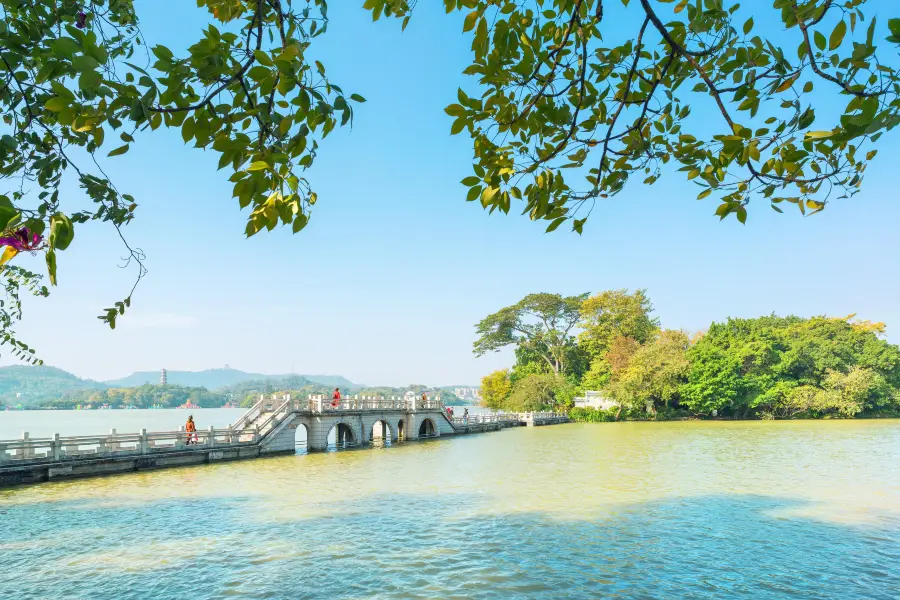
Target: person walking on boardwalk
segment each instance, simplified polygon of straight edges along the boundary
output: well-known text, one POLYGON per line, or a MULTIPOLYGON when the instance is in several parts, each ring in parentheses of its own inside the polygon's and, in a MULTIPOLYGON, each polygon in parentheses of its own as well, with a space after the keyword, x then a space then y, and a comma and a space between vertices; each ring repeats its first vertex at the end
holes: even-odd
POLYGON ((341 399, 341 395, 339 389, 340 388, 335 388, 334 392, 333 393, 331 405, 333 408, 337 408, 339 404, 341 399))
POLYGON ((185 431, 187 432, 186 443, 188 445, 192 444, 197 442, 196 427, 192 415, 189 415, 185 427, 185 431))
POLYGON ((426 393, 423 392, 421 399, 421 408, 425 408, 427 404, 427 398, 426 393))
POLYGON ((464 411, 463 418, 465 423, 468 424, 468 417, 469 417, 467 408, 465 408, 464 411))

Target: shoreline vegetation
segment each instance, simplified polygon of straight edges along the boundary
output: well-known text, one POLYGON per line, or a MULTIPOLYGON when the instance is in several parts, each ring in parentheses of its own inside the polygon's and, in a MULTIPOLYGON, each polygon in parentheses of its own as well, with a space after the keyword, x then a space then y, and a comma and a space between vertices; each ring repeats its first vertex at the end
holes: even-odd
MULTIPOLYGON (((256 402, 260 394, 290 394, 296 397, 305 397, 311 394, 330 394, 336 386, 315 382, 302 376, 288 376, 272 380, 247 380, 213 389, 207 387, 175 384, 146 384, 134 386, 109 386, 96 382, 80 379, 55 367, 16 367, 1 387, 0 410, 52 410, 87 409, 177 408, 184 405, 205 408, 237 407, 248 408, 256 402)), ((402 396, 411 391, 418 395, 424 392, 430 394, 439 393, 445 404, 465 405, 470 403, 456 396, 450 389, 415 385, 403 387, 378 387, 368 386, 340 387, 344 394, 367 395, 402 396)))
POLYGON ((512 346, 516 352, 514 366, 488 374, 481 382, 484 407, 513 411, 565 410, 574 421, 588 422, 709 419, 730 420, 900 418, 900 348, 884 339, 886 325, 854 318, 775 316, 733 318, 711 324, 705 332, 694 333, 662 328, 645 290, 620 290, 566 297, 556 294, 533 294, 485 318, 476 326, 479 336, 473 347, 476 356, 512 346), (574 400, 588 390, 598 392, 605 402, 604 409, 575 407, 574 400))

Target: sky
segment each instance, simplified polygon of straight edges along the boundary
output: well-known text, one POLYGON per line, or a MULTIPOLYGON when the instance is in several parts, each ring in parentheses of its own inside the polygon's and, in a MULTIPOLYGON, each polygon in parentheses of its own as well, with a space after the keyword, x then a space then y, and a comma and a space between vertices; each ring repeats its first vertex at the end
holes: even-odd
MULTIPOLYGON (((122 251, 111 228, 101 225, 79 226, 73 245, 59 257, 59 285, 48 299, 28 299, 19 333, 47 363, 98 381, 123 376, 137 370, 198 370, 226 366, 261 373, 341 374, 358 383, 385 385, 472 385, 489 372, 512 364, 509 351, 477 358, 471 353, 477 321, 531 292, 574 294, 617 288, 647 288, 663 326, 697 331, 729 316, 851 314, 888 323, 888 340, 900 343, 900 267, 895 257, 899 209, 893 172, 899 141, 896 133, 886 135, 860 195, 831 203, 825 212, 806 218, 790 211, 779 216, 763 200, 752 205, 746 225, 714 217, 715 200, 696 201, 697 188, 672 175, 653 186, 629 185, 621 195, 597 205, 581 236, 561 228, 550 234, 517 213, 488 215, 477 203, 466 203, 461 179, 471 174, 470 139, 449 134, 451 120, 442 109, 455 100, 457 88, 475 85, 460 74, 470 57, 469 40, 461 34, 461 18, 444 15, 438 3, 421 2, 405 32, 394 21, 372 23, 360 0, 331 2, 329 32, 314 43, 334 82, 368 99, 356 109, 354 127, 328 136, 308 177, 319 197, 309 226, 297 236, 285 228, 244 238, 246 215, 232 198, 227 171, 216 171, 217 155, 185 146, 177 130, 142 135, 129 153, 103 163, 116 185, 138 199, 137 219, 126 230, 129 241, 146 252, 149 272, 134 294, 132 307, 113 332, 95 317, 128 293, 134 273, 119 268, 122 251)), ((195 41, 207 17, 188 3, 137 0, 146 38, 176 49, 195 41)), ((3 364, 13 362, 1 349, 3 364)))

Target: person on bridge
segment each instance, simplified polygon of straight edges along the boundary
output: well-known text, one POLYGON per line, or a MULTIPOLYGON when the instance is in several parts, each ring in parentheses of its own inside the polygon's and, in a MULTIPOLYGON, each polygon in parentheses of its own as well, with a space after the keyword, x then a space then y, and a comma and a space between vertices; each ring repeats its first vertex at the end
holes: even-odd
POLYGON ((335 388, 334 392, 333 393, 331 405, 333 408, 337 408, 339 404, 341 399, 341 395, 339 389, 340 388, 335 388))
POLYGON ((186 445, 189 445, 193 443, 197 443, 196 425, 195 425, 192 414, 191 416, 190 414, 185 425, 185 431, 187 432, 186 441, 186 445))
POLYGON ((466 424, 468 423, 468 418, 469 416, 467 407, 466 409, 465 407, 463 417, 466 424))

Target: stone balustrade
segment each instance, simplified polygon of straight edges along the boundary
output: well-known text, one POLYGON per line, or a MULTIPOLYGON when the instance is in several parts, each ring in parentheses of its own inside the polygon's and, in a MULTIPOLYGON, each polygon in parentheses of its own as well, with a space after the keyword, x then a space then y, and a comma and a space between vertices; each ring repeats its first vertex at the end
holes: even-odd
POLYGON ((114 428, 108 435, 92 436, 71 436, 63 437, 57 434, 50 438, 33 438, 25 431, 18 440, 0 440, 0 466, 25 461, 62 461, 75 458, 104 458, 127 455, 141 455, 178 450, 205 449, 243 445, 252 445, 258 442, 260 433, 256 428, 236 429, 232 427, 225 429, 210 428, 190 434, 192 443, 188 444, 188 434, 182 426, 179 431, 161 432, 147 432, 144 428, 138 433, 117 433, 114 428))

